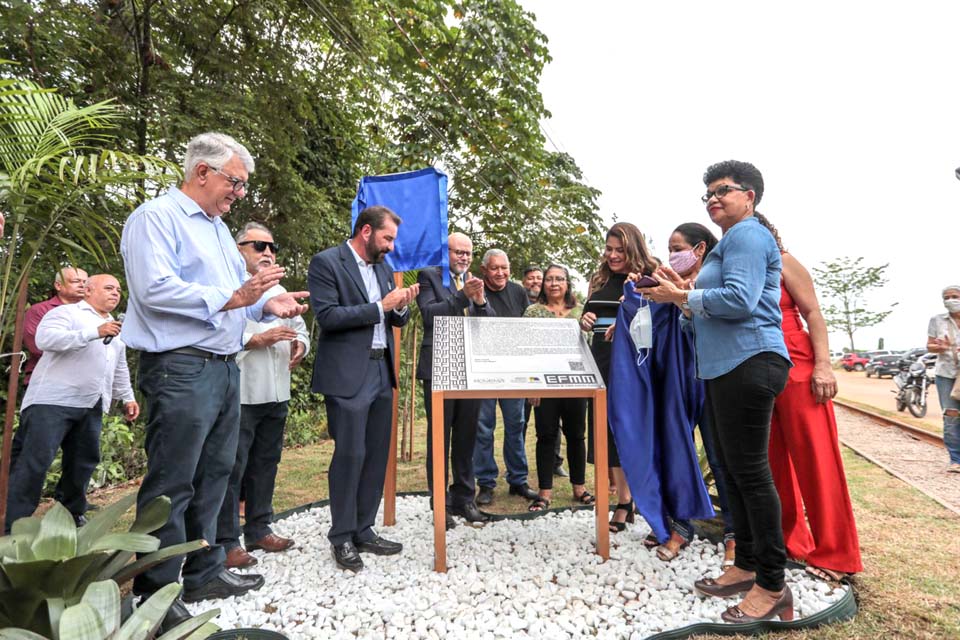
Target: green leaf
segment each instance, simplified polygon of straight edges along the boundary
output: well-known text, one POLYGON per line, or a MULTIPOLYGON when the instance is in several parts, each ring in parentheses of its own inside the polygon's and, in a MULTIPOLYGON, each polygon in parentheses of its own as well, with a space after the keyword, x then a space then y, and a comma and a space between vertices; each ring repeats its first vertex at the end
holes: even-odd
POLYGON ((179 640, 187 638, 191 640, 201 640, 220 629, 214 624, 207 623, 220 614, 220 609, 213 609, 194 616, 187 620, 181 623, 157 638, 157 640, 179 640), (209 628, 205 633, 201 633, 203 627, 209 628))
POLYGON ((159 563, 174 557, 182 555, 208 547, 209 546, 204 540, 196 540, 163 548, 140 558, 117 572, 113 579, 121 584, 159 563))
POLYGON ((66 609, 60 619, 59 630, 59 640, 85 640, 102 639, 107 637, 107 631, 106 626, 96 610, 89 603, 82 602, 66 609))
POLYGON ((18 627, 31 630, 52 638, 53 634, 50 625, 50 618, 48 604, 45 594, 39 590, 31 588, 18 588, 9 590, 5 590, 0 598, 0 628, 7 627, 18 627))
POLYGON ((88 552, 95 541, 112 530, 127 511, 136 503, 137 492, 132 492, 106 507, 94 513, 89 519, 87 524, 79 529, 77 536, 77 546, 79 554, 88 552))
POLYGON ((111 551, 115 550, 130 551, 140 553, 147 553, 155 551, 159 548, 160 543, 159 539, 148 534, 138 533, 112 533, 101 537, 91 545, 90 551, 111 551))
POLYGON ((82 601, 88 604, 97 611, 104 625, 106 635, 111 635, 120 627, 121 619, 121 599, 118 585, 112 580, 96 582, 89 585, 83 595, 82 601))
POLYGON ((44 636, 24 629, 14 628, 5 628, 0 630, 0 640, 47 640, 44 636))
POLYGON ((171 583, 157 591, 148 599, 139 605, 132 615, 123 625, 116 636, 115 640, 143 640, 152 636, 165 616, 170 607, 179 594, 181 589, 180 585, 176 583, 171 583))
POLYGON ((41 517, 31 516, 16 519, 11 528, 11 535, 28 535, 32 537, 36 536, 39 533, 41 521, 41 517))
POLYGON ((152 500, 138 513, 135 521, 129 530, 138 533, 152 533, 167 523, 171 510, 171 501, 169 497, 165 496, 158 496, 152 500))
POLYGON ((53 507, 45 513, 41 521, 39 531, 31 546, 31 550, 37 558, 44 560, 59 560, 74 557, 77 549, 77 528, 69 511, 61 503, 54 503, 53 507))

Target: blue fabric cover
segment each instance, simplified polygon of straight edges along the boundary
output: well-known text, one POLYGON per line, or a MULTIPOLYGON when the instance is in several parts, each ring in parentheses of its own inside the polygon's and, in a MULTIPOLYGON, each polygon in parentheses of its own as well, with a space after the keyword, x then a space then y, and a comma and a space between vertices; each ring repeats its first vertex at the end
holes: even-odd
POLYGON ((356 197, 352 205, 351 230, 355 223, 360 211, 369 206, 376 205, 388 206, 404 220, 399 227, 394 249, 385 259, 395 271, 400 272, 441 265, 445 286, 449 285, 449 261, 447 247, 448 210, 447 189, 447 176, 431 167, 417 171, 379 176, 366 176, 360 181, 356 197))
POLYGON ((646 520, 661 544, 670 537, 669 518, 688 519, 714 518, 714 510, 704 484, 692 432, 701 415, 704 399, 704 384, 695 376, 695 359, 692 337, 680 329, 679 310, 675 305, 654 303, 644 300, 629 281, 624 286, 624 298, 618 314, 613 345, 609 387, 609 419, 624 472, 639 512, 646 520), (653 328, 653 348, 638 354, 628 328, 642 302, 650 305, 653 328))

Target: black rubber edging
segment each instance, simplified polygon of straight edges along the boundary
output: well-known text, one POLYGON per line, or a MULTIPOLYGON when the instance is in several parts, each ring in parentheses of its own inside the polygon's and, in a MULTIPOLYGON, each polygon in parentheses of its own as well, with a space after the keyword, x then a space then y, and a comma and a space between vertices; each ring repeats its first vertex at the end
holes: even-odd
MULTIPOLYGON (((858 612, 858 607, 853 587, 847 582, 847 589, 843 597, 836 603, 814 615, 790 622, 773 620, 744 624, 718 623, 699 623, 647 636, 646 640, 683 640, 694 635, 710 634, 721 635, 757 635, 774 631, 812 629, 822 626, 846 621, 855 617, 858 612)), ((593 509, 593 505, 573 506, 551 508, 543 511, 514 514, 490 514, 492 521, 511 520, 529 520, 552 513, 593 509)), ((316 508, 328 506, 330 501, 326 499, 284 511, 274 516, 276 521, 316 508)), ((397 497, 427 497, 429 492, 398 492, 397 497)), ((720 542, 721 536, 701 536, 715 543, 720 542)), ((788 568, 802 569, 803 565, 788 561, 788 568)))

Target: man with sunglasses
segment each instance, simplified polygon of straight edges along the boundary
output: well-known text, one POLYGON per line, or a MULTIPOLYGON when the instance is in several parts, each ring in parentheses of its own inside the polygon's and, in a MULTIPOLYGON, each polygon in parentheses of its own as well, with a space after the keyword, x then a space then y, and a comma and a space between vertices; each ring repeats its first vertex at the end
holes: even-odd
MULTIPOLYGON (((272 293, 285 271, 277 265, 261 268, 256 275, 249 275, 236 244, 222 218, 247 191, 247 180, 255 164, 248 150, 226 134, 204 132, 187 143, 183 184, 138 207, 127 220, 120 241, 130 295, 121 337, 128 346, 140 350, 139 386, 145 397, 148 417, 146 436, 147 471, 137 497, 138 514, 157 496, 168 496, 173 506, 167 523, 154 533, 165 547, 196 539, 215 542, 217 518, 236 458, 240 419, 240 377, 236 360, 247 318, 258 320, 295 317, 307 309, 297 300, 308 292, 272 293)), ((214 544, 208 548, 158 564, 135 578, 134 594, 145 597, 182 576, 182 599, 189 602, 240 595, 263 585, 263 576, 233 573, 224 567, 225 550, 214 544)), ((186 607, 177 599, 160 627, 165 631, 189 617, 186 607)))
MULTIPOLYGON (((226 551, 226 567, 231 568, 246 568, 256 565, 258 560, 248 552, 258 549, 268 552, 280 552, 293 547, 294 540, 276 535, 271 529, 273 495, 278 465, 281 458, 284 431, 290 397, 291 372, 307 353, 309 336, 303 318, 298 317, 259 322, 247 318, 243 336, 244 349, 237 357, 240 373, 240 430, 236 459, 218 519, 217 541, 226 551), (245 495, 244 547, 240 546, 240 524, 239 505, 241 492, 245 495)), ((237 244, 250 276, 275 265, 278 248, 269 229, 258 222, 248 222, 237 235, 237 244)), ((283 287, 277 283, 266 295, 285 292, 283 287)))

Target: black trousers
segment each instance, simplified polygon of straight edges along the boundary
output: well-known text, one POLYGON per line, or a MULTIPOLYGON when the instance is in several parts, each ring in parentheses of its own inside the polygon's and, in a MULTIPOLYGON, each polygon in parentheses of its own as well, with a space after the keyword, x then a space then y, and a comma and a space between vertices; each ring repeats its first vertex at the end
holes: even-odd
POLYGON ((762 588, 774 591, 783 589, 786 558, 781 521, 781 506, 769 465, 768 451, 770 426, 775 398, 785 388, 790 364, 776 353, 764 352, 750 358, 726 374, 706 382, 707 400, 712 405, 716 438, 727 472, 727 496, 733 519, 736 541, 736 566, 747 571, 756 571, 756 583, 762 588))
POLYGON ((225 550, 215 543, 217 532, 217 519, 236 458, 240 416, 239 371, 236 363, 183 354, 142 352, 140 357, 139 386, 145 397, 148 418, 145 443, 147 471, 137 497, 138 514, 156 496, 168 496, 172 502, 169 522, 152 534, 161 540, 161 548, 201 538, 211 543, 210 548, 190 553, 185 560, 180 555, 157 565, 134 579, 134 594, 147 595, 172 582, 177 582, 181 572, 185 589, 196 589, 212 579, 223 569, 225 550))
POLYGON ((571 484, 580 485, 585 484, 586 450, 585 439, 587 399, 579 398, 542 398, 539 407, 535 408, 536 418, 536 455, 538 482, 539 489, 548 490, 553 488, 553 473, 557 446, 561 429, 566 439, 571 484))
POLYGON ((91 409, 39 404, 29 406, 21 412, 20 424, 12 444, 5 531, 9 532, 14 520, 32 515, 39 503, 46 474, 54 460, 58 449, 63 448, 61 476, 56 489, 56 497, 75 517, 83 514, 87 507, 85 495, 89 481, 100 459, 99 441, 102 424, 102 405, 99 399, 91 409))
POLYGON ((218 518, 216 542, 228 550, 239 545, 240 530, 239 507, 240 494, 245 496, 245 521, 243 532, 246 544, 253 543, 270 534, 273 513, 272 502, 277 472, 282 453, 284 428, 288 412, 288 401, 241 405, 239 438, 236 459, 218 518))
MULTIPOLYGON (((557 436, 554 451, 554 463, 556 469, 562 466, 564 460, 561 454, 561 438, 557 436)), ((533 412, 533 406, 528 402, 524 402, 524 439, 526 439, 526 433, 530 417, 533 412)))
POLYGON ((325 396, 325 401, 329 430, 335 444, 328 475, 331 515, 331 527, 327 537, 333 545, 367 542, 376 537, 373 527, 382 498, 388 457, 391 431, 392 390, 387 359, 372 360, 368 358, 357 362, 358 369, 363 367, 364 380, 357 394, 352 397, 325 396))
MULTIPOLYGON (((448 505, 462 506, 475 500, 475 479, 473 465, 473 455, 476 439, 476 432, 481 400, 459 399, 444 401, 444 479, 448 478, 452 472, 452 481, 447 492, 446 501, 448 505)), ((427 456, 426 463, 428 488, 432 496, 433 491, 432 456, 432 440, 433 422, 431 397, 432 387, 430 380, 423 380, 424 400, 427 418, 427 456)))

